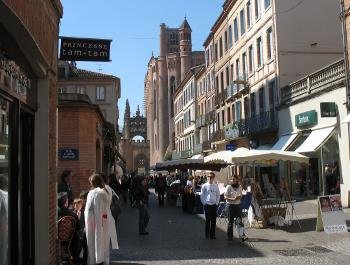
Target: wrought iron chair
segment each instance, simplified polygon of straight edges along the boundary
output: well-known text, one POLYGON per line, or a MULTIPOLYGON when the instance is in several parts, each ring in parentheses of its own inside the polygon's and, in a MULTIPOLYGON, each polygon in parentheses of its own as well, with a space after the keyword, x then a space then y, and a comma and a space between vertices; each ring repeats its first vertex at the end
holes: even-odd
POLYGON ((74 235, 76 225, 76 221, 74 217, 72 216, 65 216, 61 218, 60 218, 58 222, 58 237, 60 244, 60 252, 61 260, 62 264, 73 264, 72 259, 72 255, 70 251, 71 242, 74 235))

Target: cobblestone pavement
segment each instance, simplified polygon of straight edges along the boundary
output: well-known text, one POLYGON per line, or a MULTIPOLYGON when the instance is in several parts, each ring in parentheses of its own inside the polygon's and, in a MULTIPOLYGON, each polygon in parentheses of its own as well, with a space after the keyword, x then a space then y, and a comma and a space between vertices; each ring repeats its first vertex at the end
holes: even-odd
MULTIPOLYGON (((225 220, 218 220, 216 240, 207 240, 204 236, 204 215, 194 215, 182 213, 181 207, 170 207, 158 208, 155 195, 151 195, 150 200, 150 205, 149 209, 151 217, 148 231, 151 233, 147 236, 138 236, 138 210, 124 204, 118 227, 119 250, 114 250, 111 255, 111 264, 119 265, 126 264, 138 265, 151 264, 159 265, 192 264, 279 264, 283 265, 300 264, 350 264, 350 238, 349 234, 328 235, 323 232, 315 232, 317 204, 315 200, 301 202, 296 204, 296 212, 301 222, 302 230, 297 225, 295 221, 291 227, 280 229, 269 228, 265 229, 247 229, 248 241, 242 244, 238 239, 227 241, 226 236, 226 225, 225 220)), ((346 208, 346 216, 350 221, 350 211, 346 208)))

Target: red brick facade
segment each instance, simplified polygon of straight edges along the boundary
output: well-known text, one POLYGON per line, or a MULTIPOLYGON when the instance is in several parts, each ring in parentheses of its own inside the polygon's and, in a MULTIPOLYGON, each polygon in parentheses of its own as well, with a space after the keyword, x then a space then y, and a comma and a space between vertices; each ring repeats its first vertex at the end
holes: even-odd
MULTIPOLYGON (((49 231, 41 231, 44 233, 48 233, 49 237, 48 256, 48 264, 58 264, 57 247, 57 238, 56 217, 57 213, 56 206, 56 174, 57 148, 56 143, 57 133, 57 95, 56 90, 57 80, 56 76, 57 68, 57 50, 58 44, 59 22, 64 10, 59 0, 34 0, 30 1, 16 0, 4 0, 5 5, 13 11, 13 18, 16 19, 18 18, 23 24, 20 29, 21 33, 23 28, 29 33, 32 40, 31 46, 27 43, 18 43, 22 50, 27 45, 28 50, 32 49, 41 54, 46 65, 43 66, 47 72, 46 79, 48 83, 49 95, 48 109, 49 115, 49 125, 48 138, 49 144, 48 187, 48 204, 49 214, 48 218, 49 226, 49 231), (38 46, 34 47, 33 43, 38 46)), ((31 60, 30 55, 28 51, 22 51, 27 54, 27 59, 31 60)), ((16 32, 9 32, 16 35, 16 32)), ((14 25, 13 30, 17 29, 14 25)), ((40 246, 35 247, 40 249, 40 246)), ((31 59, 36 60, 36 58, 31 59)))
POLYGON ((69 169, 73 171, 72 185, 72 189, 75 197, 77 197, 81 191, 90 189, 90 185, 88 179, 92 172, 97 171, 101 171, 103 145, 101 131, 97 128, 102 125, 104 121, 100 112, 98 106, 86 103, 71 102, 63 103, 65 102, 59 104, 58 111, 58 122, 59 126, 58 131, 58 149, 65 148, 79 149, 79 160, 65 161, 58 158, 58 176, 65 169, 69 169), (100 149, 97 152, 97 142, 99 142, 100 149), (99 162, 100 168, 97 167, 99 162))

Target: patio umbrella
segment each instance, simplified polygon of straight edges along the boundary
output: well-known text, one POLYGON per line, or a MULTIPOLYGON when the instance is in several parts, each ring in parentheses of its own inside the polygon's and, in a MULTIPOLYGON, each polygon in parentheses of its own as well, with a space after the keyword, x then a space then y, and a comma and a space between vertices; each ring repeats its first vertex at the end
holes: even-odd
POLYGON ((232 157, 232 163, 259 163, 263 164, 264 162, 269 163, 272 161, 287 161, 303 163, 308 163, 309 158, 296 152, 289 151, 273 150, 251 150, 244 148, 239 148, 233 152, 232 157))
POLYGON ((218 171, 222 168, 227 167, 228 164, 223 162, 217 163, 213 163, 211 162, 205 163, 203 159, 181 159, 177 160, 167 161, 156 163, 155 170, 173 170, 178 169, 182 170, 193 169, 193 170, 198 169, 207 170, 218 171))
POLYGON ((204 162, 221 162, 232 163, 232 157, 234 152, 232 151, 224 150, 226 151, 222 151, 216 152, 204 157, 204 162))

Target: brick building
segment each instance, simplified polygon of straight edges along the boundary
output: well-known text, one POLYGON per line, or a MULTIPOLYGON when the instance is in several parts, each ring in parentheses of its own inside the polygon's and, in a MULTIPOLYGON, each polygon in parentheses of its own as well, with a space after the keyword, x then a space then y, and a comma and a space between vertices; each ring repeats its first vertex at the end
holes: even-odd
POLYGON ((147 138, 150 142, 150 165, 155 165, 155 163, 164 160, 166 153, 171 153, 175 148, 175 135, 173 105, 173 96, 176 88, 184 78, 187 72, 190 68, 204 63, 204 53, 201 51, 192 51, 192 30, 186 18, 179 28, 168 28, 163 22, 160 26, 160 52, 158 57, 152 56, 149 61, 144 86, 145 110, 147 121, 147 138))
POLYGON ((88 179, 91 173, 104 171, 107 174, 111 173, 111 167, 114 166, 115 143, 115 133, 112 125, 106 121, 98 105, 92 103, 87 95, 79 94, 59 94, 58 115, 58 172, 62 172, 65 168, 73 171, 72 188, 75 197, 77 197, 81 191, 90 189, 90 185, 88 179))
POLYGON ((1 113, 0 146, 0 169, 2 202, 8 202, 8 219, 1 218, 2 222, 0 226, 0 264, 34 264, 38 265, 57 264, 57 254, 56 243, 57 239, 56 224, 57 213, 56 206, 56 170, 57 148, 56 144, 57 104, 56 90, 57 54, 59 23, 63 13, 63 9, 59 0, 44 1, 40 0, 29 1, 11 0, 0 1, 0 95, 1 113))

